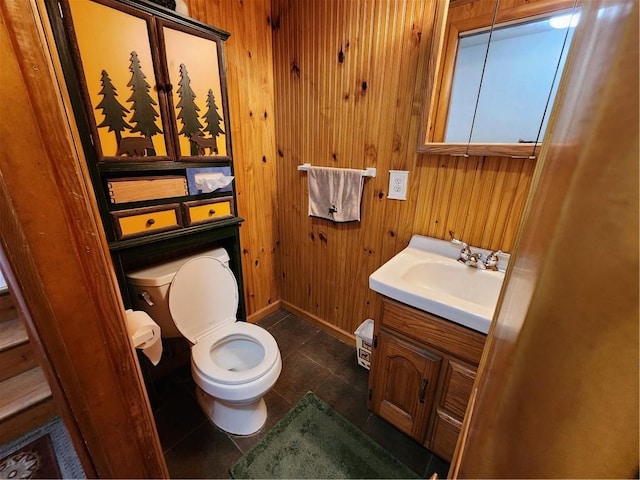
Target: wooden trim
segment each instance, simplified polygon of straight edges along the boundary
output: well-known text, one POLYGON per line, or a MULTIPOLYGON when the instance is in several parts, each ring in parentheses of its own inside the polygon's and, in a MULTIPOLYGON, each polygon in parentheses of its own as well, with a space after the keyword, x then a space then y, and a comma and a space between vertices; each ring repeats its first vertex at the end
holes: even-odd
POLYGON ((335 337, 347 343, 355 345, 355 334, 350 334, 325 321, 318 317, 309 313, 282 299, 282 304, 283 308, 306 320, 330 334, 335 337))
POLYGON ((0 32, 4 65, 0 72, 3 84, 17 87, 0 89, 2 110, 13 121, 0 123, 1 140, 4 154, 0 158, 0 261, 36 349, 77 452, 89 477, 132 478, 166 478, 168 473, 138 363, 126 332, 124 313, 93 195, 88 187, 90 183, 73 128, 74 120, 65 114, 71 109, 62 97, 57 75, 61 70, 54 50, 48 49, 52 43, 43 0, 32 0, 28 5, 18 0, 8 0, 0 4, 3 20, 0 32), (20 124, 22 135, 15 135, 15 124, 20 124), (32 184, 37 176, 37 188, 32 184))
POLYGON ((541 143, 535 144, 518 144, 498 143, 490 144, 474 143, 470 144, 460 143, 444 143, 431 142, 423 145, 420 149, 421 153, 456 156, 509 156, 513 158, 535 159, 539 154, 541 147, 541 143))
POLYGON ((276 311, 281 308, 281 304, 282 304, 281 300, 277 300, 268 306, 258 310, 247 316, 247 322, 252 323, 256 323, 258 322, 270 314, 276 311))

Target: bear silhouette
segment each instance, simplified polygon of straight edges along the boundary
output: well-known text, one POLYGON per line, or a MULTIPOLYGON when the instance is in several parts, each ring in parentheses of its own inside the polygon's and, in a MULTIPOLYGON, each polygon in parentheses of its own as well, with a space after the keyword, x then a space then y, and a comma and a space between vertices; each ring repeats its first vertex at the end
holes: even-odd
POLYGON ((119 144, 116 156, 126 155, 130 157, 137 156, 145 156, 148 148, 153 150, 154 146, 151 139, 146 137, 123 137, 119 144))

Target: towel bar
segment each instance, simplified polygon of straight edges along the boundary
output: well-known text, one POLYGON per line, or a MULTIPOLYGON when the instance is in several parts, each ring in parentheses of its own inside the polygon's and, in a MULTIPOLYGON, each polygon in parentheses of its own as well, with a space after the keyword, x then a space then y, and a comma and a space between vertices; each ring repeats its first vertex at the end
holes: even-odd
MULTIPOLYGON (((376 175, 377 171, 375 167, 369 167, 361 171, 362 172, 362 176, 369 177, 376 177, 376 175)), ((300 171, 307 171, 313 166, 309 163, 305 163, 299 166, 296 168, 300 171)))

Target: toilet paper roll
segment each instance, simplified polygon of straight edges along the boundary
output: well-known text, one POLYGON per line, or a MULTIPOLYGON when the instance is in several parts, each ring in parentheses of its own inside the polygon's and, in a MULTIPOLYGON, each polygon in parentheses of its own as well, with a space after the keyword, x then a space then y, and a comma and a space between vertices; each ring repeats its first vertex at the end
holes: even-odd
POLYGON ((151 318, 146 312, 140 311, 126 310, 126 327, 129 335, 135 347, 141 349, 144 353, 155 366, 159 363, 162 353, 161 330, 159 326, 151 318))

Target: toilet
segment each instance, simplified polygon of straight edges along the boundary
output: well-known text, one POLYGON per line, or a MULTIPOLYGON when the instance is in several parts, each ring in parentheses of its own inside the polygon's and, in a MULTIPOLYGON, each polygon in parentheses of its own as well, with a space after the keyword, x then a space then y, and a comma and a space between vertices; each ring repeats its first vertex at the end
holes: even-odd
POLYGON ((256 325, 236 320, 239 297, 237 282, 228 264, 229 256, 224 249, 220 248, 196 255, 171 261, 128 273, 127 280, 135 310, 145 310, 160 327, 163 337, 184 336, 191 344, 191 372, 197 386, 196 395, 200 406, 215 425, 227 432, 239 435, 250 435, 261 429, 267 418, 267 410, 263 397, 273 386, 280 375, 282 364, 279 348, 273 336, 264 329, 256 325))

